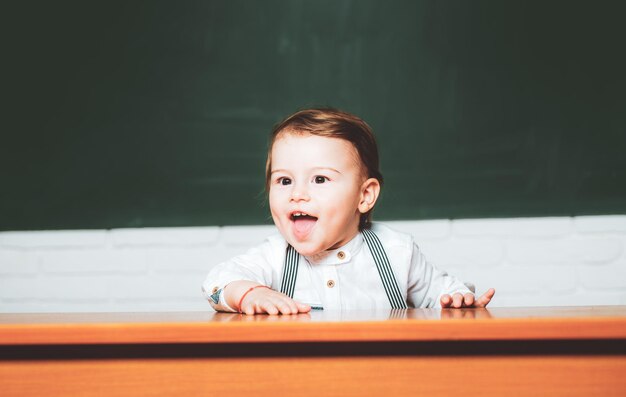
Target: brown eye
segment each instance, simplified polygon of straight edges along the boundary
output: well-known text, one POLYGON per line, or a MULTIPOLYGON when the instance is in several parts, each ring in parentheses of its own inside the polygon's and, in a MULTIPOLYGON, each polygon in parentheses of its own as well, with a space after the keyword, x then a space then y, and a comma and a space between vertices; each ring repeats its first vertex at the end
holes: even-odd
POLYGON ((316 176, 314 180, 316 184, 320 184, 324 183, 329 179, 323 176, 316 176))
POLYGON ((281 178, 280 178, 278 182, 282 185, 290 185, 292 181, 288 178, 283 177, 281 178))

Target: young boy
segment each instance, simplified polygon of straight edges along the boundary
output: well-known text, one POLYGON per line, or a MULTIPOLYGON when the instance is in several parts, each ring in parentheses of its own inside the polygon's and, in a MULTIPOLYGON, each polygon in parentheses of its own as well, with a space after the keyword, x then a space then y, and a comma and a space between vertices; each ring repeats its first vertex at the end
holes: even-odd
POLYGON ((329 309, 367 309, 421 307, 485 307, 496 292, 492 289, 477 299, 462 282, 428 263, 410 236, 371 222, 371 214, 379 195, 383 180, 379 167, 378 151, 375 139, 368 125, 356 116, 333 109, 307 109, 293 114, 276 126, 272 132, 266 167, 266 185, 272 217, 281 235, 271 236, 261 245, 214 267, 203 284, 204 293, 215 310, 245 313, 292 314, 311 311, 311 307, 329 309))

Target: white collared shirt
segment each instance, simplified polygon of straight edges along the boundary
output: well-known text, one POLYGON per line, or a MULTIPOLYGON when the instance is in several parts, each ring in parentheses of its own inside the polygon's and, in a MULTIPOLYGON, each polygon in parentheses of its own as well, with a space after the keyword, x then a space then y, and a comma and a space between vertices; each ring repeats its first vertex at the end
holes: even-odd
MULTIPOLYGON (((293 298, 297 301, 326 309, 353 310, 366 310, 387 309, 391 307, 373 258, 362 236, 359 232, 351 241, 339 248, 301 259, 293 298)), ((374 224, 371 229, 380 239, 391 264, 402 295, 409 307, 439 307, 440 295, 471 292, 460 280, 435 267, 427 261, 410 235, 398 232, 380 224, 374 224)), ((235 312, 228 304, 221 293, 215 294, 232 281, 243 280, 255 281, 280 292, 280 286, 287 243, 281 235, 275 235, 270 237, 262 244, 249 250, 246 254, 240 255, 217 265, 211 270, 202 286, 203 291, 214 310, 235 312), (217 302, 210 298, 213 293, 219 298, 217 302)))

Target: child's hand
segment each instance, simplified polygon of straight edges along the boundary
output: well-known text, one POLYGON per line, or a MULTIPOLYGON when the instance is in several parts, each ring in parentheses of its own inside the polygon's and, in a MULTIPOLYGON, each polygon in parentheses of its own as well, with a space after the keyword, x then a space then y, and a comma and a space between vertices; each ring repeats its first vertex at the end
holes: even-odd
POLYGON ((248 315, 267 313, 272 315, 279 314, 290 314, 305 313, 311 310, 310 306, 295 301, 284 294, 273 290, 268 287, 245 281, 237 281, 228 285, 227 298, 231 306, 248 315), (249 291, 250 287, 254 289, 249 291), (238 302, 233 304, 236 300, 238 302))
POLYGON ((460 293, 456 293, 453 295, 446 294, 441 297, 440 302, 442 308, 451 308, 474 307, 486 307, 489 303, 493 297, 495 293, 495 289, 491 288, 483 295, 476 300, 474 294, 470 293, 463 295, 460 293))
POLYGON ((256 288, 245 297, 241 304, 240 311, 248 315, 264 313, 275 315, 276 314, 290 314, 305 313, 311 311, 311 306, 297 302, 290 298, 286 295, 268 288, 256 288))

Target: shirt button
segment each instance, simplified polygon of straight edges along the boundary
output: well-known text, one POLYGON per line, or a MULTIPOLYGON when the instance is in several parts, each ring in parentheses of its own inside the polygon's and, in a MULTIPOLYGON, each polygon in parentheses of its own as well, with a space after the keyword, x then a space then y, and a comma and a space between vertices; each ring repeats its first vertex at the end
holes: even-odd
POLYGON ((328 280, 327 283, 327 287, 329 288, 333 288, 335 285, 335 281, 333 280, 328 280))
POLYGON ((217 293, 217 292, 219 289, 219 287, 217 286, 213 288, 212 293, 213 294, 217 293))
POLYGON ((343 260, 344 259, 346 255, 343 251, 339 251, 337 254, 337 257, 341 260, 343 260))

